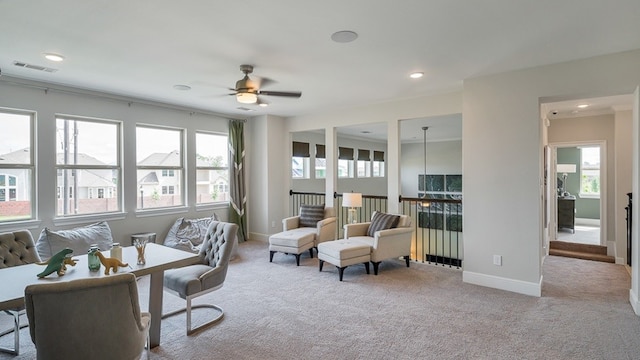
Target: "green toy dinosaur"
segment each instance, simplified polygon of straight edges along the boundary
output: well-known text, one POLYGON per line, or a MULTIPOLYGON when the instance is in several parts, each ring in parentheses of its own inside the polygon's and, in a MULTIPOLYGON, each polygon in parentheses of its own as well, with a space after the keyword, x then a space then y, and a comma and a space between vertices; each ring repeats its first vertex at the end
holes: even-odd
POLYGON ((64 275, 66 270, 66 264, 70 264, 75 266, 75 261, 68 256, 74 251, 69 248, 65 248, 52 256, 48 261, 43 263, 38 264, 44 265, 46 264, 47 266, 44 271, 36 275, 39 279, 47 276, 55 272, 60 276, 64 275), (70 261, 66 259, 72 260, 70 261))

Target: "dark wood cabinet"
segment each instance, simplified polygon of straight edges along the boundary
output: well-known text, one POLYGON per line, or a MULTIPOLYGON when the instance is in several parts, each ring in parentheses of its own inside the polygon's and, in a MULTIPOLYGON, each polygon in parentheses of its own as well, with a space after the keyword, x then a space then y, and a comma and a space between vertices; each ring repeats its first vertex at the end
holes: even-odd
POLYGON ((558 197, 557 209, 558 215, 558 230, 563 229, 570 229, 575 234, 575 196, 566 196, 564 197, 558 197))

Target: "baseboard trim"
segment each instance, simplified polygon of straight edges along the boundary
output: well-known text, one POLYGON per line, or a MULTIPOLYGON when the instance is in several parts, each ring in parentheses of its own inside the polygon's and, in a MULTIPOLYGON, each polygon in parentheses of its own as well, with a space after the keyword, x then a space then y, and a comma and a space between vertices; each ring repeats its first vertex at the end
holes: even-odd
POLYGON ((634 294, 632 289, 630 289, 629 292, 629 300, 632 307, 636 315, 640 316, 640 303, 638 303, 638 299, 636 295, 634 294))
POLYGON ((600 226, 600 219, 577 218, 575 218, 575 219, 575 225, 592 226, 600 226))
POLYGON ((471 272, 467 271, 463 271, 463 282, 508 291, 536 297, 541 297, 542 279, 541 275, 539 283, 535 283, 489 275, 471 272))
POLYGON ((252 232, 250 232, 249 235, 249 239, 263 242, 268 243, 269 237, 271 235, 258 233, 252 232))

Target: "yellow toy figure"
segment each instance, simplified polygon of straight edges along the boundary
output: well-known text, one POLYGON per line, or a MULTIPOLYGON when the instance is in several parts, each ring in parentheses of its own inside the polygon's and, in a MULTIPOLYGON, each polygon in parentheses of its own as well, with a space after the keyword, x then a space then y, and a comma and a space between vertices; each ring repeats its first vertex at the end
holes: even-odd
POLYGON ((98 257, 100 261, 105 268, 105 275, 109 275, 110 269, 113 269, 113 273, 117 273, 118 267, 127 267, 128 265, 127 263, 123 263, 119 260, 116 258, 107 258, 102 255, 100 251, 97 251, 96 254, 98 257))

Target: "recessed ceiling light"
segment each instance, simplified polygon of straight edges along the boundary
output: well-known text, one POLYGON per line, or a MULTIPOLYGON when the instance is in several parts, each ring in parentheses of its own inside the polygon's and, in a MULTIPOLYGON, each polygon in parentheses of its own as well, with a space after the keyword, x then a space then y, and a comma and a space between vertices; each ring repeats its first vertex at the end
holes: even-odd
POLYGON ((187 91, 191 89, 191 87, 187 85, 183 85, 179 84, 177 85, 175 85, 172 87, 176 90, 187 91))
POLYGON ((45 58, 51 61, 58 62, 60 62, 64 60, 64 56, 58 54, 52 53, 44 53, 45 58))
POLYGON ((590 105, 586 104, 579 104, 581 105, 577 105, 577 107, 582 109, 585 108, 586 108, 590 105))
POLYGON ((424 73, 422 72, 414 72, 413 74, 412 72, 409 76, 414 79, 418 79, 424 76, 424 73))
POLYGON ((266 107, 270 105, 267 103, 259 103, 259 106, 264 107, 266 107))
POLYGON ((351 42, 357 39, 358 37, 357 33, 354 32, 354 31, 344 30, 343 31, 339 31, 334 33, 331 35, 331 39, 335 42, 342 43, 346 43, 351 42))

